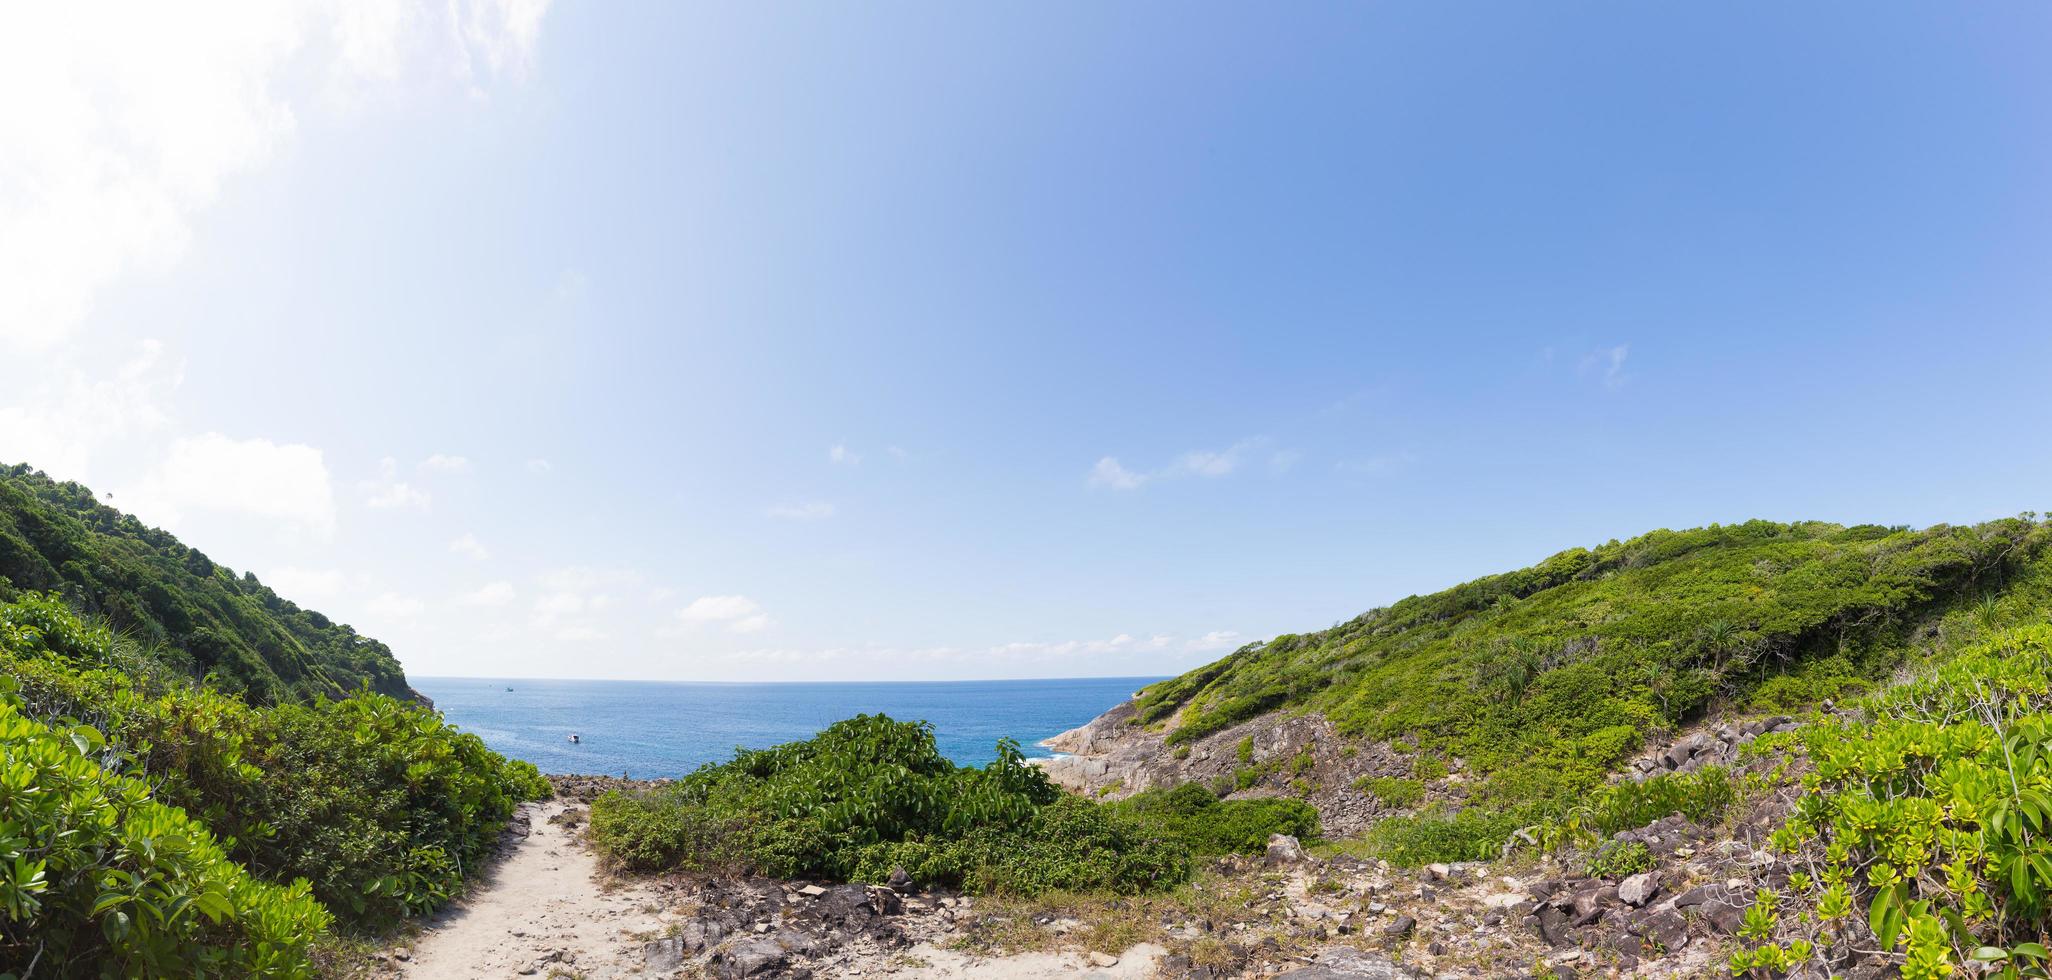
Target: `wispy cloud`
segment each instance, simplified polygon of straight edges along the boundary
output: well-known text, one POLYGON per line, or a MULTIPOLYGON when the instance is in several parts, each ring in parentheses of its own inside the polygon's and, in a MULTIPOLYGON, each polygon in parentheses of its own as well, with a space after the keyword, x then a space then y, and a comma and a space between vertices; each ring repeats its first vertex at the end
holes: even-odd
POLYGON ((808 501, 774 505, 766 509, 765 514, 773 518, 797 521, 816 521, 832 517, 838 512, 834 503, 823 501, 808 501))
POLYGON ((151 521, 173 525, 188 511, 213 511, 268 519, 324 537, 333 533, 336 502, 322 452, 304 444, 279 444, 263 439, 236 440, 216 432, 199 436, 174 440, 162 461, 133 488, 121 492, 124 507, 151 521))
POLYGON ((378 462, 379 474, 376 479, 361 482, 359 486, 364 495, 364 504, 373 509, 412 509, 425 511, 431 506, 431 494, 399 479, 399 463, 394 457, 384 457, 378 462))
POLYGON ((465 594, 459 600, 462 604, 471 606, 492 607, 504 606, 512 602, 516 597, 516 590, 512 583, 504 581, 493 581, 465 594))
POLYGON ((478 540, 474 534, 466 533, 450 542, 449 548, 451 552, 478 560, 489 559, 490 551, 478 540))
POLYGON ((1584 355, 1577 369, 1582 376, 1596 378, 1606 389, 1615 390, 1630 380, 1624 369, 1630 352, 1628 345, 1616 346, 1596 349, 1584 355))
POLYGON ((366 608, 372 615, 384 619, 403 619, 417 616, 425 610, 425 605, 420 599, 393 592, 384 592, 367 602, 366 608))
POLYGON ((442 454, 438 453, 430 456, 421 462, 417 468, 424 472, 446 474, 468 474, 472 468, 471 461, 465 456, 442 454))
POLYGON ((836 444, 828 450, 827 455, 830 462, 842 465, 858 465, 862 460, 862 456, 844 444, 836 444))
POLYGON ((774 624, 759 603, 743 595, 710 595, 697 598, 676 612, 676 619, 688 625, 722 625, 731 632, 740 633, 759 632, 774 624))
MULTIPOLYGON (((1231 475, 1242 468, 1248 456, 1268 444, 1268 440, 1257 438, 1242 440, 1222 449, 1198 449, 1183 453, 1168 465, 1154 470, 1136 470, 1126 467, 1116 456, 1101 457, 1089 473, 1087 481, 1090 486, 1121 490, 1133 490, 1152 482, 1187 477, 1215 479, 1231 475)), ((1280 472, 1292 466, 1300 454, 1286 449, 1270 453, 1269 462, 1272 471, 1280 472)))

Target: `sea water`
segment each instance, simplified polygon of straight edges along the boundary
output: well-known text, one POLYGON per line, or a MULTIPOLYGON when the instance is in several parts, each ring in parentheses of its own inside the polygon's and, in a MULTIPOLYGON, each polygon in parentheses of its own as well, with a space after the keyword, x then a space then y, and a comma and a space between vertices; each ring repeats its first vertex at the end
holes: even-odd
POLYGON ((532 762, 546 773, 627 774, 637 778, 677 777, 705 763, 728 760, 736 748, 760 748, 808 738, 835 721, 865 713, 933 724, 939 750, 959 764, 981 765, 993 760, 998 739, 1015 738, 1029 757, 1049 755, 1037 742, 1091 720, 1158 678, 1103 678, 956 682, 785 683, 693 683, 413 677, 412 686, 433 700, 449 722, 479 736, 498 753, 532 762))

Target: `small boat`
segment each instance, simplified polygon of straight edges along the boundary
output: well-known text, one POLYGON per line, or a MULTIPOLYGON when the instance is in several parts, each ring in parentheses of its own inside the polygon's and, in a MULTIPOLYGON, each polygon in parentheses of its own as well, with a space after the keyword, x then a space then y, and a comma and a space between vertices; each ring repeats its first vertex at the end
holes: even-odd
POLYGON ((505 689, 506 692, 513 692, 514 688, 508 685, 505 689))
POLYGON ((580 736, 575 733, 571 733, 568 737, 568 741, 572 743, 580 743, 580 736))

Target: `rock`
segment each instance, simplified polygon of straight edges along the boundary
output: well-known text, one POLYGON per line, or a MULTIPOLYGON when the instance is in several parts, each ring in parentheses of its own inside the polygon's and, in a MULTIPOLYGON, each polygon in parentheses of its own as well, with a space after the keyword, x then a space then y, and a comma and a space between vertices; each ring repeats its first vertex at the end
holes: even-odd
POLYGON ((1269 838, 1265 858, 1266 864, 1277 865, 1301 863, 1308 858, 1297 837, 1283 834, 1274 834, 1269 838))
POLYGON ((1629 932, 1656 945, 1665 952, 1672 952, 1679 949, 1686 939, 1688 926, 1687 920, 1678 912, 1671 909, 1646 910, 1633 916, 1629 925, 1629 932))
POLYGON ((1626 904, 1635 908, 1645 906, 1659 892, 1659 883, 1651 872, 1632 875, 1621 882, 1617 890, 1617 897, 1626 904))
POLYGON ((1119 958, 1102 952, 1092 951, 1087 958, 1092 967, 1107 968, 1119 964, 1119 958))
POLYGON ((1446 880, 1452 873, 1452 869, 1450 865, 1443 863, 1434 863, 1427 866, 1427 870, 1434 880, 1446 880))
POLYGON ((908 872, 901 866, 895 866, 889 874, 887 881, 890 888, 899 893, 908 893, 914 890, 914 882, 908 872))
POLYGON ((681 937, 670 937, 649 942, 643 951, 644 971, 656 974, 665 974, 681 969, 689 952, 681 937))
POLYGON ((1400 915, 1383 929, 1384 934, 1389 937, 1399 939, 1407 937, 1415 930, 1417 924, 1416 919, 1408 915, 1400 915))
POLYGON ((1686 908, 1713 902, 1724 902, 1728 897, 1731 889, 1721 884, 1710 884, 1696 887, 1686 891, 1674 899, 1673 905, 1677 908, 1686 908))
POLYGON ((709 964, 712 975, 720 980, 728 980, 769 974, 781 968, 786 962, 786 951, 772 939, 765 937, 754 937, 741 940, 717 952, 709 964))
POLYGON ((1412 980, 1418 975, 1383 957, 1346 947, 1335 947, 1320 952, 1313 964, 1285 971, 1276 977, 1291 980, 1412 980))
POLYGON ((825 894, 827 890, 819 885, 813 884, 808 884, 798 890, 798 893, 810 897, 816 897, 825 894))

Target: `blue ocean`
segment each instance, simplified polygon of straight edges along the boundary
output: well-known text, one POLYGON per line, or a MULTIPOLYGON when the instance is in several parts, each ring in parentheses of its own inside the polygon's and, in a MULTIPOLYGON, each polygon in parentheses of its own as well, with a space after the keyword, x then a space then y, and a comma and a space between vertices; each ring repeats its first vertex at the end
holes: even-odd
POLYGON ((638 778, 677 777, 705 763, 729 759, 736 747, 757 748, 808 738, 834 721, 864 713, 883 713, 900 720, 923 720, 932 723, 940 750, 959 764, 981 765, 993 760, 998 739, 1013 737, 1030 757, 1049 754, 1037 742, 1091 720, 1158 678, 1104 678, 959 682, 790 683, 683 683, 414 677, 411 685, 434 701, 448 721, 481 737, 494 751, 531 762, 547 773, 626 774, 638 778))

